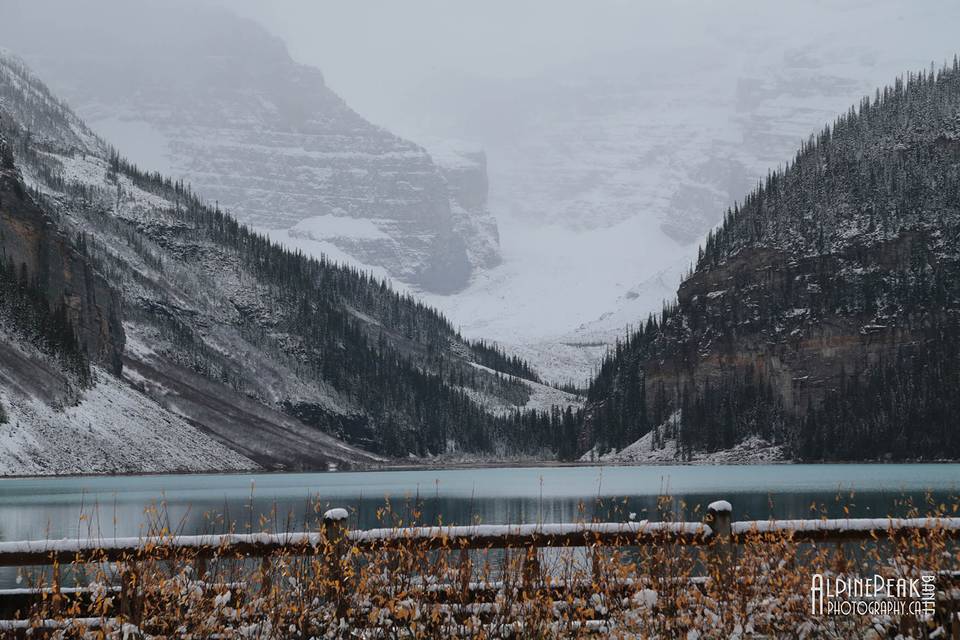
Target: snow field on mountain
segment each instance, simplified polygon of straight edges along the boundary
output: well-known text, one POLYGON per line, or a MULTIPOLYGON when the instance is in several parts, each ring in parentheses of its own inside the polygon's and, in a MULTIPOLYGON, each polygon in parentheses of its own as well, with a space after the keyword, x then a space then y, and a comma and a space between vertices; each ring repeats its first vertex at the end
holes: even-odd
POLYGON ((257 469, 257 465, 205 435, 174 414, 168 412, 121 381, 101 370, 96 370, 97 384, 83 394, 78 405, 61 408, 51 407, 36 399, 3 394, 1 399, 9 416, 8 424, 0 425, 0 476, 23 475, 170 472, 187 472, 214 469, 239 471, 257 469))

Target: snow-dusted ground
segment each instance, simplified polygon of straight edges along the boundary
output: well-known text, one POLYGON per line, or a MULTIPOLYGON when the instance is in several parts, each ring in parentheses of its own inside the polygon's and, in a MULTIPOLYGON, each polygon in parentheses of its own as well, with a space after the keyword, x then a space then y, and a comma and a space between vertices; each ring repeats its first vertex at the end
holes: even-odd
MULTIPOLYGON (((482 406, 491 413, 502 415, 510 414, 518 409, 530 410, 547 411, 554 407, 564 408, 568 407, 579 408, 585 403, 582 397, 569 393, 545 384, 538 383, 501 373, 503 377, 519 381, 526 385, 530 391, 529 401, 522 407, 518 407, 498 398, 467 388, 461 388, 472 400, 482 406)), ((498 373, 492 369, 475 363, 470 363, 476 368, 492 373, 498 373)))
POLYGON ((676 439, 671 437, 663 438, 658 447, 655 443, 654 432, 652 431, 621 450, 598 455, 592 450, 583 455, 580 460, 584 462, 626 463, 639 464, 675 464, 682 462, 693 464, 767 464, 787 461, 789 459, 783 447, 779 445, 772 444, 757 436, 752 436, 729 449, 716 452, 694 452, 690 460, 680 461, 676 439))
POLYGON ((32 398, 0 393, 0 398, 9 415, 8 423, 0 426, 0 476, 25 475, 204 471, 212 469, 229 470, 250 470, 259 468, 256 464, 200 432, 179 417, 169 412, 106 372, 97 369, 98 384, 83 394, 77 405, 58 409, 32 398))

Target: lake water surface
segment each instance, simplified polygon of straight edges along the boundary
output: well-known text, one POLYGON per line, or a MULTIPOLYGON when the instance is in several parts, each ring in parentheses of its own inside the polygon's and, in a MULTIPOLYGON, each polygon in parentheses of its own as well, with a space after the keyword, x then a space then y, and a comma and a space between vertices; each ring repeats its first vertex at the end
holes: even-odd
POLYGON ((395 512, 409 521, 415 509, 424 523, 471 523, 571 522, 581 519, 626 520, 632 511, 639 518, 660 519, 657 496, 671 494, 675 505, 687 505, 677 517, 699 521, 704 505, 719 498, 733 502, 735 519, 751 519, 817 517, 813 504, 833 517, 856 516, 904 515, 910 501, 921 507, 928 498, 943 503, 960 494, 960 464, 837 465, 554 467, 384 471, 293 474, 171 475, 8 479, 0 479, 0 540, 126 535, 142 534, 150 517, 145 510, 163 501, 172 529, 188 533, 222 531, 232 523, 236 530, 261 529, 260 515, 268 515, 268 529, 302 528, 304 521, 315 522, 317 511, 338 505, 352 511, 351 526, 363 528, 378 526, 377 510, 389 499, 395 512))

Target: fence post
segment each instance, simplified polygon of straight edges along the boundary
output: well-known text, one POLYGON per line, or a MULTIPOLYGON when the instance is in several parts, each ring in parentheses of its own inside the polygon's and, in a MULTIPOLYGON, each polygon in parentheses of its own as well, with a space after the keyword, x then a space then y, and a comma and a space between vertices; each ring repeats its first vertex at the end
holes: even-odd
POLYGON ((337 600, 337 616, 343 616, 346 611, 345 591, 346 587, 343 569, 345 551, 347 538, 347 523, 348 513, 346 509, 340 508, 334 508, 325 512, 323 519, 323 526, 325 545, 324 549, 326 565, 329 577, 329 585, 328 598, 337 600))
POLYGON ((58 560, 55 560, 52 569, 51 611, 53 617, 60 617, 62 610, 62 595, 61 588, 60 565, 58 560))
POLYGON ((710 527, 714 536, 719 536, 729 542, 732 535, 732 506, 727 500, 720 500, 709 504, 707 510, 706 522, 710 527))
POLYGON ((719 500, 708 505, 705 522, 711 529, 711 541, 718 566, 718 577, 723 580, 732 573, 731 568, 733 557, 732 530, 732 505, 727 500, 719 500))
POLYGON ((536 546, 530 546, 527 550, 522 569, 523 581, 523 588, 531 593, 540 577, 540 566, 538 550, 536 546))
POLYGON ((139 604, 137 601, 138 577, 135 569, 126 563, 121 569, 121 578, 120 607, 124 622, 139 626, 140 621, 139 616, 139 604))
POLYGON ((261 577, 260 596, 265 598, 269 596, 273 586, 272 579, 273 566, 271 557, 268 551, 263 557, 262 556, 260 569, 261 577))
POLYGON ((472 563, 470 559, 469 550, 465 543, 461 548, 459 561, 460 583, 460 587, 461 597, 465 602, 468 598, 472 576, 472 563))

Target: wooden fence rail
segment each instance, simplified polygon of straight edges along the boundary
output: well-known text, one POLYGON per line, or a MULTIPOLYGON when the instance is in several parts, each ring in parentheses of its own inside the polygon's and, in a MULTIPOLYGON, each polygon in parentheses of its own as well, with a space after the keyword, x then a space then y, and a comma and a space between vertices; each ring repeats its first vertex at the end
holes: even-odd
POLYGON ((347 530, 347 510, 335 509, 325 513, 323 530, 316 532, 270 534, 266 533, 112 538, 81 540, 37 540, 0 543, 0 568, 77 563, 119 562, 145 558, 164 559, 187 552, 197 559, 261 557, 276 555, 313 555, 330 553, 330 545, 339 542, 363 552, 413 546, 422 549, 525 549, 575 547, 638 546, 661 544, 706 544, 719 536, 736 545, 757 534, 789 535, 796 542, 838 542, 879 539, 937 531, 960 539, 960 517, 782 520, 731 522, 729 503, 712 503, 703 522, 646 522, 502 525, 439 526, 347 530))

